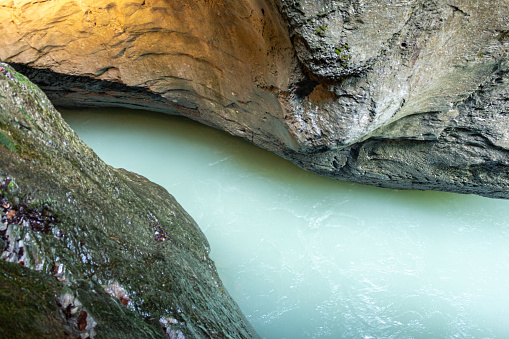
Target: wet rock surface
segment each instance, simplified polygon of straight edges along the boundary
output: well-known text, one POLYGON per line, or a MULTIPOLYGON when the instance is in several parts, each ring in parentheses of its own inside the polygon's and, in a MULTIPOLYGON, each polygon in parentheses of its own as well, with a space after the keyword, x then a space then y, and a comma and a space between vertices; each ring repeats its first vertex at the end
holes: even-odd
POLYGON ((74 1, 55 0, 51 2, 21 1, 0 8, 0 59, 11 63, 43 88, 55 104, 71 106, 113 106, 148 109, 171 114, 181 114, 244 138, 276 153, 311 171, 336 178, 381 186, 409 189, 431 189, 507 198, 508 121, 506 117, 509 2, 503 1, 396 0, 385 3, 373 0, 326 0, 164 1, 160 0, 74 1))
POLYGON ((257 336, 236 304, 226 292, 208 255, 209 249, 207 241, 195 222, 163 188, 133 173, 106 165, 85 145, 63 120, 42 91, 6 64, 0 64, 0 228, 0 299, 0 336, 6 338, 59 337, 156 338, 173 337, 186 338, 225 337, 244 338, 257 336))

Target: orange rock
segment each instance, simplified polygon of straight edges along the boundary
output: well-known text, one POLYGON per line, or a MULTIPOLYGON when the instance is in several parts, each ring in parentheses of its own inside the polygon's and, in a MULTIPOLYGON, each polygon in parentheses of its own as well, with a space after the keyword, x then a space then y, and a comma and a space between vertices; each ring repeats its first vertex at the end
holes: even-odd
POLYGON ((87 312, 83 310, 80 314, 78 318, 77 323, 79 331, 84 331, 87 325, 87 312))
POLYGON ((16 215, 16 211, 11 209, 12 210, 9 210, 6 214, 7 219, 10 221, 14 220, 13 219, 16 215))

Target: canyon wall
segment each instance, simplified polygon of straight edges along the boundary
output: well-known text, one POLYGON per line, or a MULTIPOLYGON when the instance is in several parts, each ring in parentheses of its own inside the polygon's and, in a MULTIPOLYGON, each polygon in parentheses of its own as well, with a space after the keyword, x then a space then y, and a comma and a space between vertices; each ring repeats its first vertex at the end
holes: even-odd
POLYGON ((165 189, 134 173, 108 166, 71 130, 42 91, 6 64, 0 64, 0 338, 169 338, 173 339, 196 338, 257 338, 256 333, 224 287, 209 256, 209 244, 197 224, 165 189))
POLYGON ((395 0, 383 3, 373 0, 174 0, 22 1, 6 1, 0 8, 0 59, 11 64, 40 86, 57 106, 114 106, 147 109, 172 114, 180 114, 226 131, 274 152, 311 171, 334 178, 393 188, 441 190, 503 198, 509 198, 508 155, 509 142, 508 91, 509 2, 505 0, 395 0))

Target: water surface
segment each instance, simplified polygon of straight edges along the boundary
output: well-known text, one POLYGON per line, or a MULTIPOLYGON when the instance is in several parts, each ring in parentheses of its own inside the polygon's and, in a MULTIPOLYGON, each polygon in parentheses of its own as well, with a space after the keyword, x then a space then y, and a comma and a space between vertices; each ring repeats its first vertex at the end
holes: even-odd
POLYGON ((182 118, 137 111, 136 110, 62 110, 65 119, 78 134, 107 163, 139 173, 168 189, 200 225, 211 245, 211 256, 226 287, 261 336, 267 338, 461 338, 505 337, 509 332, 509 240, 508 201, 446 193, 390 190, 337 181, 306 172, 270 153, 222 132, 182 118))

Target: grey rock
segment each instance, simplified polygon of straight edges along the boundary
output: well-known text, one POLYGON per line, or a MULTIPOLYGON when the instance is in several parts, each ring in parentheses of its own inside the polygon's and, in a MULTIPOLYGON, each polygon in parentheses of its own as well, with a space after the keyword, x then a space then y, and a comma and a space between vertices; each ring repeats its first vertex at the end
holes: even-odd
POLYGON ((149 109, 171 114, 181 114, 244 138, 284 157, 304 168, 334 178, 393 188, 440 190, 502 198, 509 197, 507 173, 508 126, 506 116, 507 59, 509 40, 509 2, 494 0, 393 0, 382 3, 374 0, 274 0, 203 2, 198 1, 174 2, 136 0, 108 5, 109 1, 71 3, 49 13, 44 2, 29 7, 13 4, 0 8, 0 19, 15 16, 21 25, 0 25, 0 58, 11 63, 43 88, 55 104, 71 106, 114 106, 149 109), (62 36, 59 31, 74 32, 62 36))

